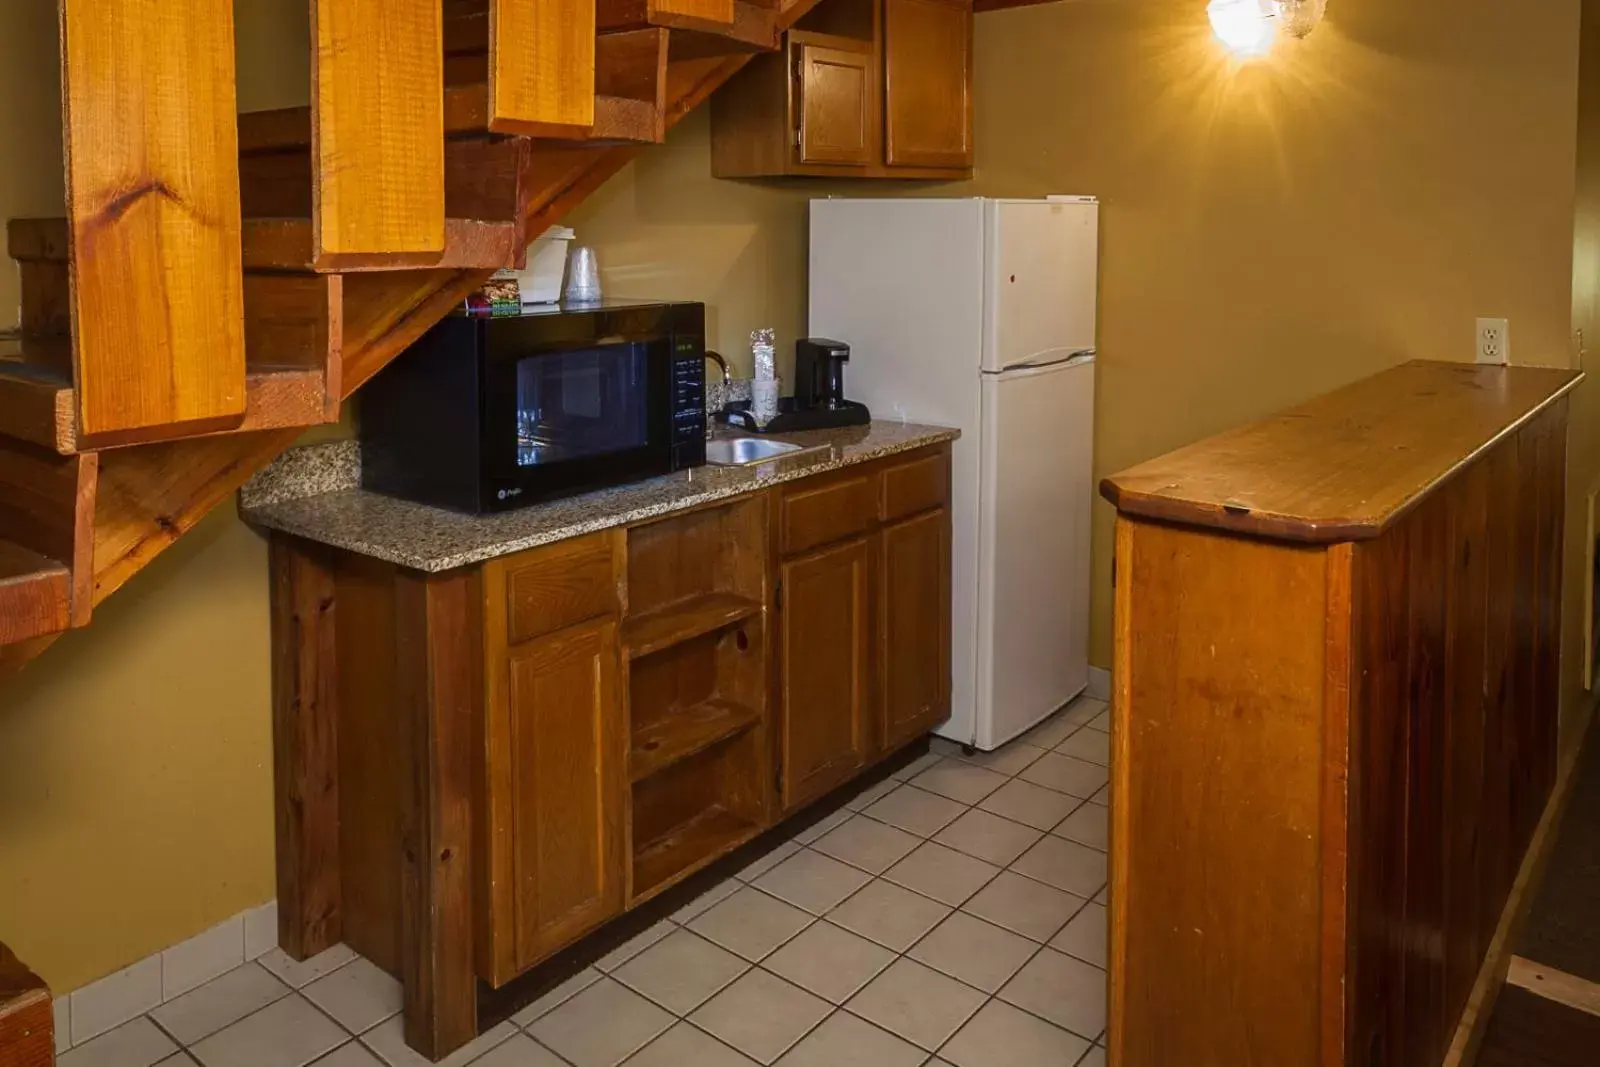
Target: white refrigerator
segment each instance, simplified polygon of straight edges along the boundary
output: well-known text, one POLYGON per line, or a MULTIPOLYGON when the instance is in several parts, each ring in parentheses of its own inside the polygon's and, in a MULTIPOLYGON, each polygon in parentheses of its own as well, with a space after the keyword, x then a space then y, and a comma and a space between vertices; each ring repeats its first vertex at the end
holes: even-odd
POLYGON ((939 734, 988 751, 1017 736, 1082 692, 1088 681, 1089 578, 1099 204, 1090 196, 1043 199, 823 199, 810 202, 809 334, 850 344, 845 394, 869 405, 875 418, 950 425, 963 431, 953 456, 952 715, 939 734))

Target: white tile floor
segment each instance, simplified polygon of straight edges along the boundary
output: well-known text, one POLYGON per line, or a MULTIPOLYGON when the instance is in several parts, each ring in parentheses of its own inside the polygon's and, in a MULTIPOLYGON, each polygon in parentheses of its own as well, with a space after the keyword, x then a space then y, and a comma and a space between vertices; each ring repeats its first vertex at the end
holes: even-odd
MULTIPOLYGON (((1106 993, 1107 716, 1102 702, 1083 699, 999 752, 967 758, 947 743, 776 849, 444 1061, 451 1067, 749 1067, 750 1063, 804 1067, 1102 1067, 1106 993)), ((399 984, 342 946, 302 965, 274 950, 62 1055, 59 1067, 409 1067, 426 1063, 402 1041, 399 984)))

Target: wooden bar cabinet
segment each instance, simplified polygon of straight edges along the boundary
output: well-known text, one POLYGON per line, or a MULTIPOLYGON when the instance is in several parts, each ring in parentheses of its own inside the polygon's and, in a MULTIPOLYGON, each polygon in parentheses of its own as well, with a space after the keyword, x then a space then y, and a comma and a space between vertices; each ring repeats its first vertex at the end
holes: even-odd
POLYGON ((1555 775, 1567 399, 1576 371, 1414 362, 1106 479, 1101 491, 1117 506, 1112 817, 1110 1062, 1118 1067, 1422 1067, 1443 1062, 1549 795, 1555 775))

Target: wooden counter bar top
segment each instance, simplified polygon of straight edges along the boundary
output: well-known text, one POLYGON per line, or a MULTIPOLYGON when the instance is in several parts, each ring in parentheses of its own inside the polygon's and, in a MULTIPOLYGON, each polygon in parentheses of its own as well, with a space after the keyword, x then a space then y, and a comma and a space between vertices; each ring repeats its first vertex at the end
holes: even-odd
POLYGON ((1125 514, 1314 544, 1374 538, 1441 482, 1572 389, 1583 375, 1571 370, 1413 361, 1264 419, 1180 449, 1103 480, 1102 493, 1125 514))
POLYGON ((1549 809, 1556 760, 1568 398, 1578 372, 1414 362, 1105 479, 1101 490, 1116 506, 1111 829, 1109 1063, 1124 1067, 1456 1067, 1449 1051, 1471 1041, 1469 999, 1493 990, 1535 830, 1549 809))

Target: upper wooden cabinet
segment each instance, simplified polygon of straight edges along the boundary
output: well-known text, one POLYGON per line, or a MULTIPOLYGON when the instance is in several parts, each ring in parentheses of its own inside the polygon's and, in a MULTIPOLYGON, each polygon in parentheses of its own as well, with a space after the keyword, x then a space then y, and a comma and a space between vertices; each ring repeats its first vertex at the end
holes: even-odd
POLYGON ((797 56, 796 110, 799 117, 798 156, 802 163, 869 165, 873 158, 871 102, 872 58, 869 49, 845 50, 791 39, 789 47, 797 56))
POLYGON ((885 81, 885 161, 892 166, 971 168, 973 160, 971 86, 972 74, 972 7, 966 0, 883 0, 883 58, 885 81))
POLYGON ((713 98, 712 174, 725 178, 776 176, 951 179, 970 176, 973 161, 972 84, 972 0, 825 0, 787 34, 780 52, 756 57, 713 98))

